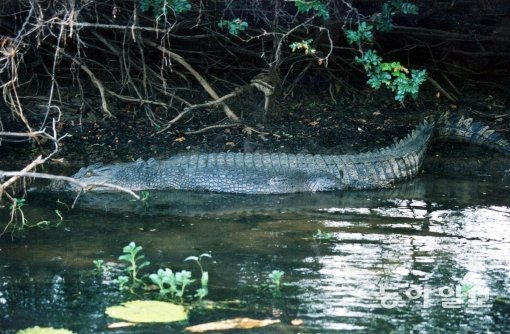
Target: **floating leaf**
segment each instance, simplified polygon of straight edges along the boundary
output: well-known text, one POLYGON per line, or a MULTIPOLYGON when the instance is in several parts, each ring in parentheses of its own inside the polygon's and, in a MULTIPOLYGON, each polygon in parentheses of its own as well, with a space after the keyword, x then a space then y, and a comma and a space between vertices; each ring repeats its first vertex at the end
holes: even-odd
POLYGON ((192 333, 200 333, 208 331, 217 331, 233 329, 248 329, 264 327, 272 324, 279 323, 281 320, 276 320, 268 319, 260 320, 248 318, 235 318, 221 321, 206 323, 198 325, 187 327, 186 330, 192 333))
POLYGON ((42 327, 36 326, 30 328, 18 331, 17 334, 75 334, 75 333, 66 329, 55 329, 51 327, 42 327))
POLYGON ((124 303, 120 305, 107 308, 105 312, 110 317, 134 323, 151 323, 156 322, 163 323, 187 320, 187 312, 183 306, 177 305, 172 303, 157 301, 142 301, 138 300, 124 303))

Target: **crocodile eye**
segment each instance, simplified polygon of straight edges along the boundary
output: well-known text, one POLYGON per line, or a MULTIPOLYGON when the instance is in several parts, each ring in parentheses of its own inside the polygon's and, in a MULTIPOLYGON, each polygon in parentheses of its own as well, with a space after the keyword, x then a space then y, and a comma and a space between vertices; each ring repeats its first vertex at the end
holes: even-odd
POLYGON ((89 177, 93 176, 93 172, 92 171, 88 171, 85 173, 85 177, 89 177))

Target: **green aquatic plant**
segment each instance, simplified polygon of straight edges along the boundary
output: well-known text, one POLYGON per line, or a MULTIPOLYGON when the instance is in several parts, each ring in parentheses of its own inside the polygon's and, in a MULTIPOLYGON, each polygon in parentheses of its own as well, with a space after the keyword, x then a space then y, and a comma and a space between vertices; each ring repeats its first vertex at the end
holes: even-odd
POLYGON ((10 218, 9 222, 5 225, 4 229, 0 231, 0 237, 9 230, 12 234, 25 232, 28 228, 41 228, 58 227, 63 221, 63 216, 60 210, 56 209, 54 211, 58 218, 58 220, 42 220, 35 223, 30 223, 28 219, 27 219, 23 210, 26 204, 26 200, 22 198, 13 198, 13 202, 9 205, 10 213, 10 218))
MULTIPOLYGON (((127 263, 124 270, 128 275, 120 275, 113 280, 114 283, 118 284, 120 291, 128 289, 132 292, 135 292, 137 288, 149 288, 146 277, 159 289, 159 294, 165 298, 178 299, 183 303, 186 292, 190 285, 195 282, 190 271, 182 270, 179 272, 175 272, 168 268, 163 269, 159 268, 156 272, 149 275, 140 277, 140 270, 151 263, 145 259, 142 253, 143 248, 134 242, 131 242, 123 248, 123 253, 118 259, 127 263)), ((201 272, 200 288, 196 290, 195 297, 201 300, 208 294, 208 283, 209 277, 208 272, 203 269, 203 258, 211 258, 210 254, 205 253, 198 256, 191 256, 185 259, 185 261, 192 261, 196 262, 201 272)), ((93 263, 95 264, 97 272, 102 273, 105 265, 103 260, 94 260, 93 263)), ((153 289, 145 289, 148 291, 153 289)))
POLYGON ((274 270, 269 274, 269 278, 271 282, 270 287, 275 289, 278 290, 279 290, 281 285, 281 281, 285 273, 283 272, 285 271, 278 270, 274 270))
POLYGON ((27 227, 34 228, 32 227, 44 228, 48 228, 52 226, 57 227, 61 225, 63 221, 63 216, 60 210, 56 209, 54 211, 58 218, 58 220, 57 221, 45 220, 40 221, 34 224, 30 225, 27 224, 27 227))
POLYGON ((147 202, 149 200, 150 194, 148 191, 140 191, 140 200, 143 202, 147 202))
POLYGON ((149 275, 149 279, 158 286, 160 294, 164 296, 170 296, 171 298, 178 297, 182 303, 184 300, 184 296, 186 289, 190 284, 194 282, 192 278, 192 272, 184 270, 174 273, 171 269, 167 268, 165 269, 160 269, 155 273, 149 275))
POLYGON ((62 214, 60 210, 56 209, 54 211, 57 216, 59 217, 59 221, 58 224, 60 224, 63 220, 64 219, 62 214))
POLYGON ((29 223, 24 214, 23 207, 24 207, 26 203, 26 199, 22 198, 13 198, 13 200, 9 207, 10 211, 10 220, 5 229, 11 224, 15 224, 13 230, 17 228, 18 230, 22 230, 25 227, 29 225, 29 223), (18 217, 21 221, 21 226, 17 227, 18 223, 18 217))
POLYGON ((313 235, 313 239, 320 240, 329 240, 333 239, 334 235, 333 233, 329 232, 325 232, 318 229, 313 235))
POLYGON ((190 271, 182 270, 182 271, 175 273, 175 282, 178 288, 176 294, 176 296, 180 298, 182 303, 184 295, 184 294, 186 287, 194 281, 192 278, 192 274, 190 271))
POLYGON ((122 275, 120 276, 119 276, 115 279, 112 281, 117 284, 119 288, 119 290, 123 291, 126 287, 130 280, 128 276, 122 275))
POLYGON ((158 269, 157 273, 152 273, 154 274, 149 275, 149 279, 155 284, 159 287, 159 293, 164 296, 170 295, 173 298, 177 292, 177 284, 175 279, 175 275, 171 269, 167 268, 163 269, 158 269))
POLYGON ((101 273, 104 272, 105 267, 105 263, 104 260, 101 259, 97 259, 92 261, 95 266, 95 269, 97 273, 101 273))
POLYGON ((208 258, 212 258, 212 256, 211 255, 207 253, 203 253, 197 257, 195 256, 191 256, 187 257, 184 261, 195 261, 199 267, 201 272, 201 286, 196 292, 195 297, 198 297, 201 301, 208 293, 208 287, 209 275, 207 271, 204 271, 202 264, 202 260, 204 257, 208 258))
MULTIPOLYGON (((136 246, 135 242, 131 242, 123 248, 123 253, 118 259, 127 263, 127 267, 125 269, 129 276, 129 280, 132 288, 134 288, 144 283, 139 277, 139 271, 150 264, 150 262, 143 259, 146 257, 140 252, 144 249, 140 246, 136 246)), ((127 283, 123 275, 118 278, 120 286, 124 287, 126 283, 127 283)))
POLYGON ((200 301, 204 300, 202 299, 207 296, 209 292, 208 289, 208 284, 209 276, 208 272, 203 272, 201 276, 201 287, 198 289, 197 289, 195 294, 194 297, 198 297, 200 301))
POLYGON ((278 270, 273 270, 268 276, 270 282, 268 285, 269 291, 272 293, 273 297, 279 297, 281 296, 281 292, 280 288, 282 285, 282 279, 284 275, 284 271, 278 270))
POLYGON ((475 286, 474 284, 467 282, 461 285, 461 294, 463 302, 466 303, 468 302, 470 295, 472 291, 475 286))

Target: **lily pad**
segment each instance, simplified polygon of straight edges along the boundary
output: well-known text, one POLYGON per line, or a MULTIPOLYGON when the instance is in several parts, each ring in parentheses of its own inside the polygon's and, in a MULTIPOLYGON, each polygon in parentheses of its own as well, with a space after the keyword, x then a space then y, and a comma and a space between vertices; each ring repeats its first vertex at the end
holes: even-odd
POLYGON ((182 306, 171 303, 158 301, 144 301, 138 300, 136 301, 130 301, 117 306, 113 306, 106 309, 105 313, 111 317, 134 323, 164 323, 187 320, 187 310, 182 306))
POLYGON ((33 327, 18 331, 17 334, 75 334, 75 333, 66 329, 55 329, 51 327, 42 327, 37 326, 33 327))

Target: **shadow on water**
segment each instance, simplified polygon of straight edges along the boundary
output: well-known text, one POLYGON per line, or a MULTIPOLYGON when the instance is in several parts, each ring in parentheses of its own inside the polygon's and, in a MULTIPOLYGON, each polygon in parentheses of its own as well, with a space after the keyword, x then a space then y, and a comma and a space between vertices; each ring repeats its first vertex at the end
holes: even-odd
MULTIPOLYGON (((57 229, 35 230, 13 240, 5 236, 0 241, 0 332, 14 333, 19 329, 37 325, 69 328, 79 333, 106 333, 108 323, 115 322, 103 314, 106 307, 134 297, 119 293, 114 283, 92 273, 94 259, 116 261, 123 247, 131 241, 143 246, 146 256, 152 264, 146 273, 155 271, 157 267, 192 270, 198 276, 197 267, 183 261, 187 256, 210 252, 214 258, 205 263, 210 276, 209 301, 239 300, 237 308, 203 312, 191 311, 190 323, 194 324, 242 316, 257 318, 280 318, 281 324, 255 331, 262 333, 360 333, 503 332, 510 327, 509 315, 495 313, 492 306, 496 297, 510 295, 510 182, 478 179, 468 180, 423 177, 389 190, 262 196, 251 196, 185 192, 152 192, 146 205, 117 194, 87 194, 79 200, 77 208, 63 212, 64 221, 57 229), (285 284, 277 297, 264 288, 272 270, 283 270, 285 284), (330 233, 327 238, 313 238, 318 229, 330 233), (291 326, 291 319, 303 319, 302 326, 291 326)), ((56 196, 30 194, 26 215, 35 221, 56 209, 56 196)), ((181 332, 185 325, 141 326, 117 330, 116 333, 156 333, 181 332)))

